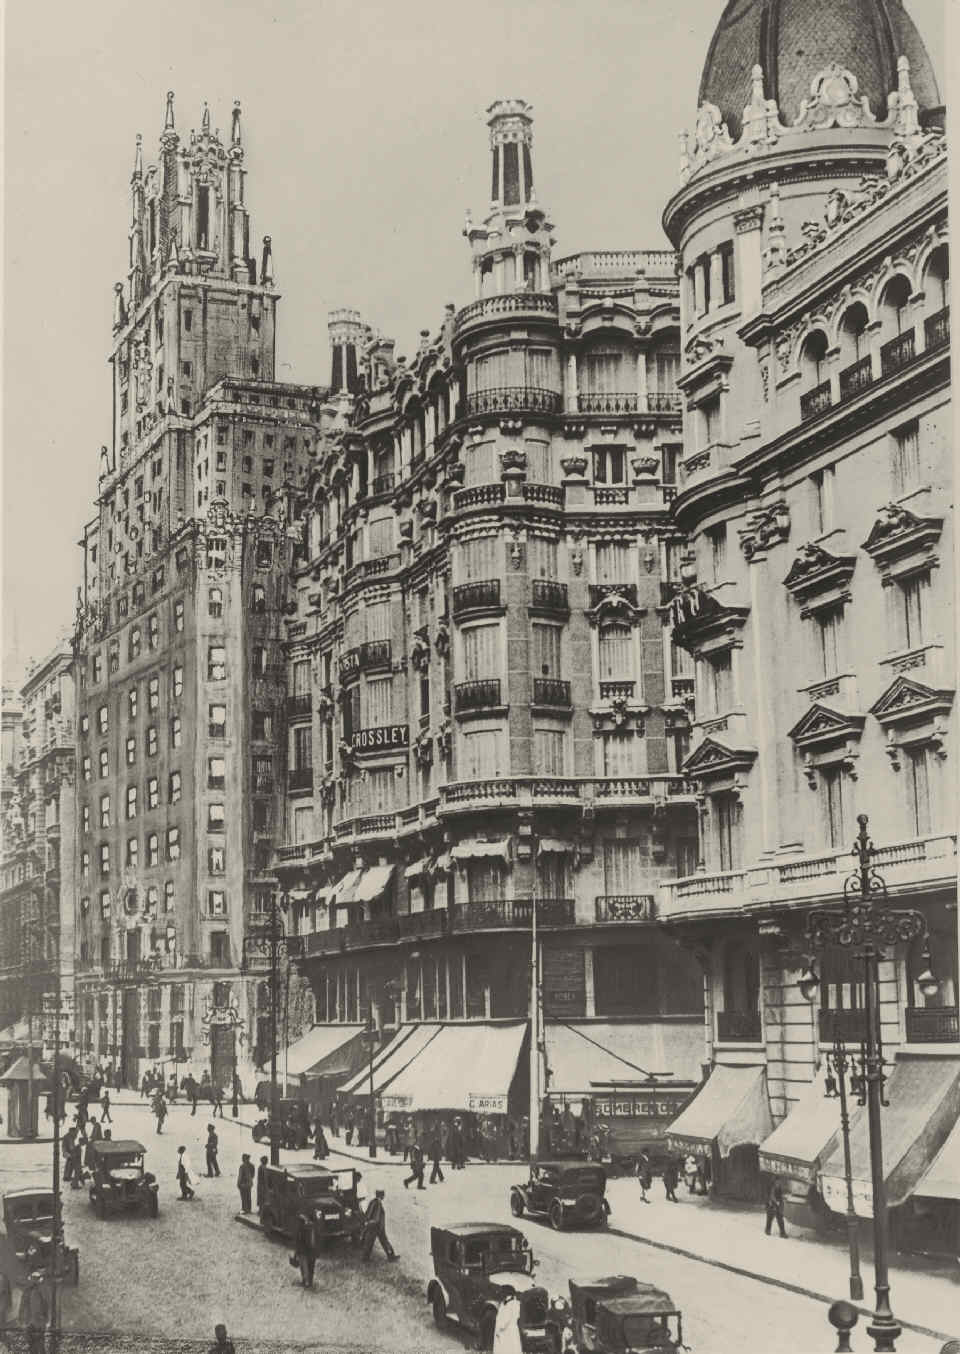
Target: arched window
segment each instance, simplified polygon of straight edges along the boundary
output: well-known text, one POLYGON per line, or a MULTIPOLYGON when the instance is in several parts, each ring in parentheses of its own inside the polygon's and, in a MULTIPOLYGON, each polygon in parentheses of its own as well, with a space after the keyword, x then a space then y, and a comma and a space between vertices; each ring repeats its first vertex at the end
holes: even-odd
POLYGON ((939 246, 932 251, 925 265, 922 284, 926 299, 926 310, 934 312, 949 306, 949 256, 946 244, 939 246))
POLYGON ((800 367, 804 377, 804 388, 810 389, 820 385, 827 380, 826 363, 826 356, 828 345, 827 338, 822 330, 815 330, 805 339, 800 356, 800 367))
POLYGON ((868 314, 865 306, 858 301, 845 312, 840 330, 840 345, 845 362, 859 361, 868 351, 868 339, 866 333, 868 314))
POLYGON ((910 287, 906 278, 898 274, 885 285, 881 298, 880 311, 883 339, 900 335, 909 325, 908 312, 907 308, 910 294, 910 287))

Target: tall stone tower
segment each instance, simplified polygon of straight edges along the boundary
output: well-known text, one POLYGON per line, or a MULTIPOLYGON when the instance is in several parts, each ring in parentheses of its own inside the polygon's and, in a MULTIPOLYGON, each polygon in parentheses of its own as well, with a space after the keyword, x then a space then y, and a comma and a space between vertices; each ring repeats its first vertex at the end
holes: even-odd
POLYGON ((268 867, 280 807, 275 792, 283 760, 286 691, 280 646, 289 567, 298 544, 288 521, 315 450, 324 390, 274 382, 276 293, 268 236, 257 260, 251 255, 239 103, 233 107, 229 142, 214 130, 205 104, 199 130, 180 138, 169 93, 157 164, 145 167, 139 135, 132 173, 128 282, 116 284, 112 350, 113 440, 101 452, 95 516, 84 531, 85 578, 78 609, 78 963, 81 1052, 114 1064, 131 1083, 146 1064, 175 1063, 229 1086, 235 1065, 246 1083, 270 1036, 238 976, 248 918, 269 908, 275 883, 268 867))

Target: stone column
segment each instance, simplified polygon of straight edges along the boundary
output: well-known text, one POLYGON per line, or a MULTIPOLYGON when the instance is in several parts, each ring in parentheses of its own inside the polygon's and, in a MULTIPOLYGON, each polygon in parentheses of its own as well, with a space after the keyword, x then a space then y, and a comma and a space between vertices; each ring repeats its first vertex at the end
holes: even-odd
POLYGON ((698 259, 694 265, 693 273, 694 283, 694 301, 695 319, 705 314, 705 300, 706 264, 704 260, 698 259))
POLYGON ((716 310, 724 305, 723 292, 723 281, 722 256, 720 250, 715 250, 710 256, 709 260, 710 278, 710 311, 716 310))
POLYGON ((568 352, 567 361, 566 400, 565 405, 566 413, 574 413, 578 412, 577 361, 576 351, 572 349, 568 352))
POLYGON ((758 204, 737 212, 734 217, 734 225, 736 233, 736 262, 738 274, 737 282, 741 311, 745 316, 759 311, 762 301, 762 233, 764 210, 762 205, 758 204))
POLYGON ((593 962, 594 952, 592 946, 583 950, 585 993, 585 1018, 594 1018, 596 1014, 594 976, 594 966, 593 962))
POLYGON ((637 379, 638 413, 648 413, 647 355, 645 350, 641 350, 637 356, 637 379))

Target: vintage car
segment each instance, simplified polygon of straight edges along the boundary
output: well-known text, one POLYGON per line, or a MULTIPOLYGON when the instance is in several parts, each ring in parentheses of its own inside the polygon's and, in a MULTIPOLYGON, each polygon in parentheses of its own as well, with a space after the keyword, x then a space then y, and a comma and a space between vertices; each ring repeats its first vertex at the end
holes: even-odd
POLYGON ((567 1226, 605 1227, 611 1211, 605 1196, 606 1174, 603 1168, 597 1165, 566 1161, 564 1162, 532 1162, 527 1182, 511 1186, 510 1199, 511 1212, 518 1218, 526 1214, 546 1216, 557 1231, 567 1226))
POLYGON ((547 1290, 533 1282, 533 1270, 536 1264, 526 1238, 515 1227, 493 1222, 471 1222, 430 1229, 434 1277, 427 1287, 427 1301, 431 1304, 435 1323, 441 1327, 449 1317, 457 1320, 462 1326, 477 1333, 479 1350, 492 1350, 498 1305, 511 1287, 520 1301, 519 1327, 523 1351, 553 1354, 558 1334, 550 1322, 547 1290))
POLYGON ((630 1354, 641 1350, 684 1351, 681 1314, 667 1293, 654 1286, 622 1274, 589 1280, 569 1282, 574 1347, 583 1354, 630 1354))
MULTIPOLYGON (((308 1145, 311 1135, 309 1107, 306 1101, 298 1098, 285 1098, 278 1101, 279 1142, 282 1147, 288 1150, 304 1149, 308 1145)), ((256 1123, 252 1130, 253 1140, 258 1143, 271 1141, 271 1119, 269 1114, 256 1123)))
POLYGON ((89 1145, 93 1178, 89 1192, 90 1201, 101 1219, 113 1211, 143 1211, 155 1218, 158 1214, 158 1186, 155 1176, 144 1169, 145 1146, 134 1140, 100 1140, 89 1145))
POLYGON ((306 1219, 312 1226, 317 1242, 342 1238, 353 1241, 359 1238, 363 1227, 363 1211, 358 1190, 361 1173, 354 1169, 329 1170, 319 1165, 304 1163, 281 1166, 265 1166, 263 1181, 263 1197, 260 1209, 260 1221, 265 1230, 296 1240, 301 1220, 306 1219))
MULTIPOLYGON (((37 1270, 49 1271, 53 1247, 54 1204, 52 1191, 38 1188, 23 1188, 8 1191, 3 1197, 3 1220, 7 1239, 23 1269, 24 1276, 37 1270)), ((79 1279, 79 1250, 63 1245, 60 1278, 75 1285, 79 1279)))

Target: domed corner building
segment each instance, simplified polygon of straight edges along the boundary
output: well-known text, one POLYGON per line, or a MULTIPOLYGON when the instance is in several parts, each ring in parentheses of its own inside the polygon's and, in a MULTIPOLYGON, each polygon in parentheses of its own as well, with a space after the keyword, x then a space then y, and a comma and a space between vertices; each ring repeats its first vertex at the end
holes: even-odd
MULTIPOLYGON (((930 55, 903 5, 892 0, 729 0, 706 54, 694 131, 681 137, 680 183, 662 218, 681 273, 683 445, 672 516, 689 545, 669 585, 675 639, 694 661, 696 706, 685 773, 699 783, 704 872, 661 885, 661 918, 707 963, 709 1079, 671 1129, 673 1146, 709 1157, 718 1191, 759 1198, 773 1174, 782 1178, 794 1219, 821 1220, 847 1206, 836 1100, 823 1095, 837 1036, 858 1056, 864 1032, 864 963, 848 953, 816 953, 819 994, 805 1001, 796 982, 811 953, 804 926, 811 906, 841 906, 860 814, 867 814, 878 870, 895 906, 917 909, 928 935, 935 983, 924 973, 924 940, 887 946, 880 964, 886 1184, 897 1245, 954 1252, 958 1243, 960 1044, 957 1003, 956 836, 950 795, 956 752, 947 177, 943 110, 930 55)), ((858 1212, 870 1210, 866 1113, 852 1098, 853 1191, 858 1212)))

